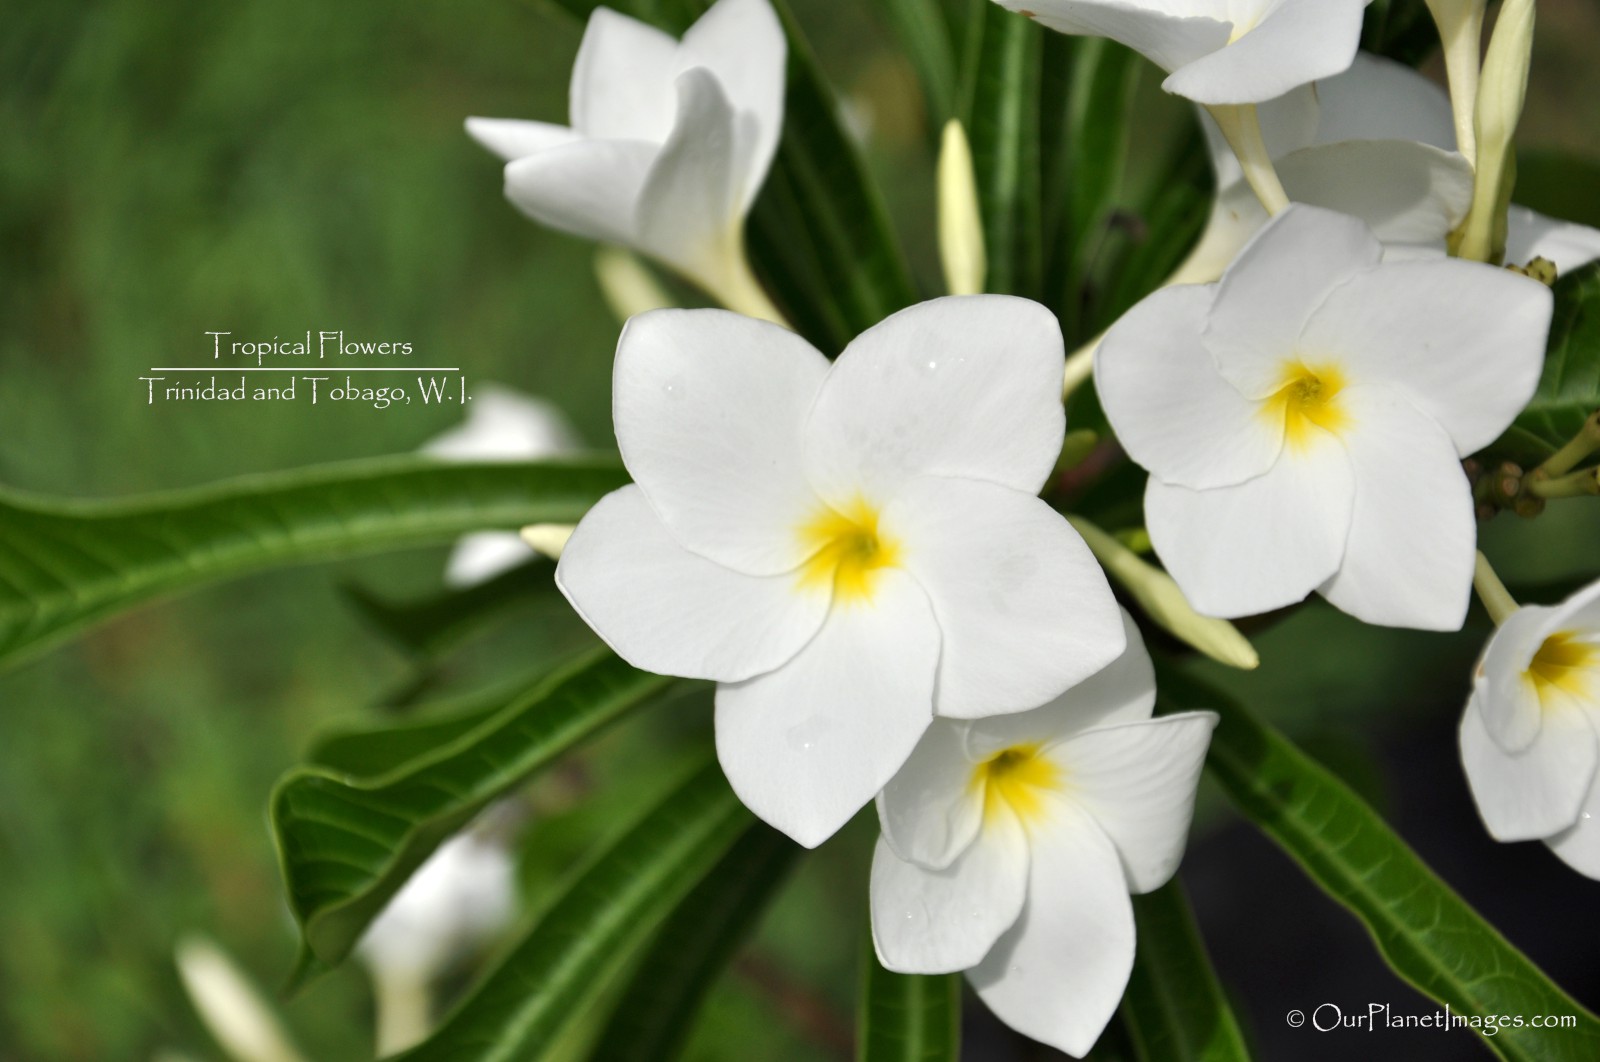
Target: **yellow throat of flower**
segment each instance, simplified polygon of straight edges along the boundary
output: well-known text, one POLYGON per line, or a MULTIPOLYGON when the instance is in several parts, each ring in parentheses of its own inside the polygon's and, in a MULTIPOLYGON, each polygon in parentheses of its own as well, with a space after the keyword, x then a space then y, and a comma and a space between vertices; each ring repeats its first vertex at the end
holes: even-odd
POLYGON ((801 585, 812 588, 832 587, 836 600, 847 602, 870 601, 878 572, 899 563, 900 550, 898 544, 879 533, 879 511, 863 499, 858 498, 842 510, 826 508, 799 529, 802 539, 813 552, 801 569, 801 585))
POLYGON ((1284 425, 1286 443, 1296 449, 1303 449, 1315 439, 1313 432, 1318 428, 1337 434, 1349 425, 1349 417, 1338 397, 1345 386, 1344 374, 1334 365, 1311 367, 1297 360, 1284 363, 1279 387, 1261 406, 1261 415, 1273 421, 1281 420, 1284 425))
POLYGON ((1055 763, 1041 753, 1038 745, 1017 745, 1002 750, 975 766, 971 782, 973 787, 982 791, 984 803, 984 816, 987 821, 1005 809, 1010 809, 1024 825, 1042 816, 1044 796, 1062 788, 1061 772, 1055 763))
POLYGON ((1553 634, 1546 639, 1535 654, 1524 676, 1533 687, 1544 707, 1549 708, 1559 693, 1579 697, 1600 696, 1600 647, 1583 640, 1577 632, 1566 631, 1553 634))

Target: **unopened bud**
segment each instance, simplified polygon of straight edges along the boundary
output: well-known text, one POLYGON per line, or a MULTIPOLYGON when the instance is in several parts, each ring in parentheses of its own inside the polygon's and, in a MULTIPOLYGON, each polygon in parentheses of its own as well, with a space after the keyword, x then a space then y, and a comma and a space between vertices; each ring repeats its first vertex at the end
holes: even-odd
POLYGON ((944 128, 937 172, 938 196, 938 231, 941 259, 948 292, 954 296, 983 293, 987 274, 987 258, 973 157, 968 139, 960 122, 952 118, 944 128))

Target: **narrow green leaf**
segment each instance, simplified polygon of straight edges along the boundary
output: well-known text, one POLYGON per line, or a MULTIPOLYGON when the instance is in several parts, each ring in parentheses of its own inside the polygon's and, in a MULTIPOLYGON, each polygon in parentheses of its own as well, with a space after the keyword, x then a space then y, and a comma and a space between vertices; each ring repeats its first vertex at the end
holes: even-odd
POLYGON ((685 895, 703 880, 752 822, 714 762, 706 764, 581 874, 513 950, 423 1044, 399 1057, 414 1062, 506 1062, 536 1059, 600 997, 610 976, 643 944, 685 895))
POLYGON ((1560 277, 1554 287, 1555 310, 1542 378, 1532 400, 1505 434, 1486 453, 1523 461, 1530 466, 1537 465, 1576 434, 1586 418, 1600 407, 1600 261, 1560 277))
MULTIPOLYGON (((858 148, 843 128, 838 102, 786 0, 772 0, 790 41, 784 129, 775 161, 746 226, 752 267, 799 332, 826 353, 836 353, 858 334, 919 299, 904 253, 895 237, 880 191, 873 181, 858 148)), ((632 14, 679 34, 710 5, 706 0, 636 0, 624 5, 632 14)), ((562 8, 583 18, 599 4, 594 0, 561 0, 562 8)))
POLYGON ((1122 1017, 1140 1062, 1238 1062, 1250 1058, 1243 1035, 1219 984, 1179 882, 1174 880, 1153 893, 1133 897, 1138 944, 1135 964, 1121 1006, 1122 1017))
POLYGON ((762 823, 754 823, 699 885, 675 909, 632 974, 591 1057, 594 1062, 668 1062, 679 1057, 707 993, 778 890, 802 850, 786 837, 762 823))
POLYGON ((950 119, 957 116, 957 94, 959 75, 955 49, 948 22, 937 0, 882 0, 881 5, 900 43, 916 71, 928 109, 931 129, 936 132, 950 119))
POLYGON ((992 292, 1038 297, 1041 289, 1043 266, 1041 242, 1039 120, 1040 70, 1044 30, 1034 22, 989 2, 976 9, 967 68, 964 119, 972 149, 989 267, 986 288, 992 292))
POLYGON ((424 658, 439 656, 459 644, 471 634, 518 605, 531 600, 557 596, 553 580, 554 563, 541 558, 521 564, 482 583, 462 588, 452 588, 415 600, 394 600, 361 586, 347 585, 341 588, 353 607, 375 628, 409 655, 424 658))
POLYGON ((1208 755, 1208 767, 1238 808, 1299 863, 1311 879, 1365 924, 1389 966, 1417 989, 1467 1019, 1495 1016, 1572 1015, 1576 1028, 1505 1027, 1480 1041, 1505 1059, 1550 1062, 1582 1062, 1600 1057, 1600 1021, 1554 983, 1457 895, 1346 785, 1240 706, 1172 666, 1163 664, 1158 671, 1162 699, 1170 709, 1208 708, 1222 716, 1208 755))
POLYGON ((375 778, 388 774, 465 736, 498 714, 570 660, 561 660, 482 689, 417 705, 409 709, 403 717, 336 724, 316 733, 305 756, 305 764, 353 778, 375 778))
MULTIPOLYGON (((673 680, 634 670, 608 651, 596 650, 558 669, 476 723, 466 719, 453 733, 447 721, 440 736, 451 739, 381 775, 349 775, 323 767, 302 767, 280 779, 271 799, 270 812, 290 907, 301 927, 305 952, 327 966, 340 961, 405 880, 441 843, 487 805, 617 718, 663 691, 673 680)), ((415 736, 379 735, 385 747, 366 754, 365 762, 379 767, 395 745, 410 745, 415 736)), ((347 743, 337 759, 349 764, 354 756, 347 743)))
POLYGON ((896 974, 880 965, 868 936, 861 965, 856 1062, 956 1062, 960 1055, 961 1013, 961 978, 959 974, 928 976, 896 974))
POLYGON ((0 488, 0 666, 13 663, 119 611, 202 584, 272 567, 447 542, 465 532, 543 522, 575 522, 601 496, 627 482, 615 457, 542 464, 448 465, 420 457, 325 466, 235 480, 195 489, 118 501, 81 501, 35 496, 0 488))

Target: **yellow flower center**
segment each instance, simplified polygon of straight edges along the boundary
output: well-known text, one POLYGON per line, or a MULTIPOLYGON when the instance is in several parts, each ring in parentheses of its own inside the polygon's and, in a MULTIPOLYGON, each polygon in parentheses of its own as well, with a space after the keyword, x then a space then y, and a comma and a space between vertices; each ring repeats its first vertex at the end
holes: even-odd
POLYGON ((1017 745, 1002 750, 976 766, 971 781, 972 786, 983 789, 985 819, 991 818, 1004 808, 1009 808, 1024 824, 1041 816, 1044 795, 1062 788, 1061 774, 1056 764, 1042 754, 1037 745, 1017 745))
POLYGON ((879 511, 859 497, 842 511, 827 507, 800 529, 801 538, 814 552, 800 570, 802 586, 818 588, 831 586, 836 599, 848 602, 870 600, 879 570, 898 564, 900 552, 898 544, 879 534, 879 511))
POLYGON ((1567 631, 1554 634, 1545 639, 1534 656, 1525 674, 1526 679, 1532 684, 1544 707, 1549 708, 1551 698, 1559 692, 1579 697, 1592 696, 1600 687, 1600 649, 1593 644, 1582 640, 1576 632, 1567 631))
POLYGON ((1282 420, 1288 445, 1301 450, 1314 441, 1313 429, 1319 428, 1336 434, 1349 426, 1349 416, 1337 398, 1346 385, 1343 374, 1334 364, 1314 368, 1297 361, 1285 362, 1279 387, 1261 406, 1261 415, 1273 421, 1282 420))

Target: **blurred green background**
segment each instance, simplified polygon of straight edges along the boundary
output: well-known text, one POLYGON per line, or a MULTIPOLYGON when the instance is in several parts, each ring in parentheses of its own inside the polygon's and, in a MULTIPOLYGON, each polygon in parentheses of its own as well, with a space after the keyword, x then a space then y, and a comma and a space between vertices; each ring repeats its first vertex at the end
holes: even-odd
MULTIPOLYGON (((213 330, 257 340, 325 329, 412 343, 423 363, 465 366, 473 382, 496 381, 555 400, 594 446, 610 447, 608 367, 617 329, 592 280, 592 247, 529 225, 501 200, 499 166, 461 133, 466 114, 564 119, 566 81, 582 27, 541 2, 243 0, 230 4, 13 1, 0 52, 0 482, 29 489, 78 495, 124 494, 330 460, 410 450, 454 421, 438 407, 146 405, 139 377, 150 365, 201 364, 213 330)), ((321 724, 371 710, 410 679, 410 663, 363 627, 338 592, 349 581, 401 596, 437 588, 442 551, 251 578, 133 614, 0 679, 0 1060, 146 1059, 165 1049, 218 1057, 181 991, 169 956, 179 934, 205 930, 269 987, 289 970, 293 941, 263 814, 267 792, 321 724)), ((1404 741, 1412 720, 1447 732, 1480 630, 1453 638, 1377 633, 1315 608, 1263 637, 1264 671, 1228 681, 1383 800, 1382 742, 1404 741)), ((870 822, 864 821, 805 865, 714 995, 689 1056, 698 1060, 847 1058, 870 822)), ((931 157, 914 81, 872 6, 795 0, 827 69, 872 129, 870 156, 922 276, 933 278, 931 157)), ((524 878, 533 903, 667 778, 675 749, 706 739, 704 698, 643 713, 537 789, 524 878)), ((1545 0, 1526 139, 1530 146, 1600 152, 1600 4, 1545 0)), ((1487 545, 1513 581, 1556 580, 1594 569, 1600 509, 1563 511, 1536 527, 1497 522, 1487 545)), ((285 1016, 314 1059, 369 1057, 372 1013, 364 979, 347 968, 286 1005, 285 1016)), ((442 676, 452 688, 551 657, 583 640, 572 619, 547 608, 467 647, 442 676)), ((1171 109, 1149 79, 1150 107, 1171 109)))

